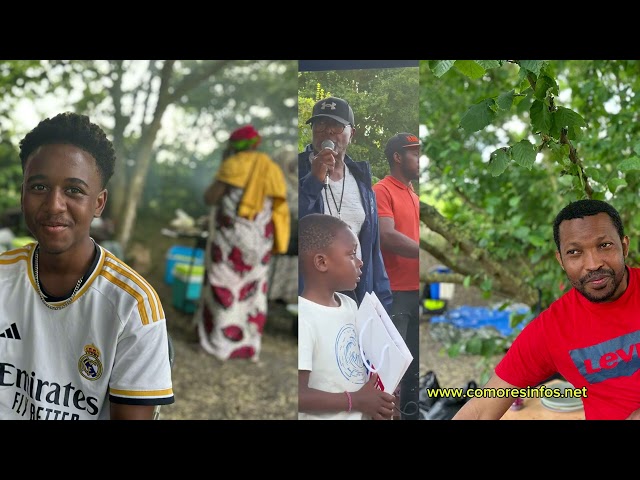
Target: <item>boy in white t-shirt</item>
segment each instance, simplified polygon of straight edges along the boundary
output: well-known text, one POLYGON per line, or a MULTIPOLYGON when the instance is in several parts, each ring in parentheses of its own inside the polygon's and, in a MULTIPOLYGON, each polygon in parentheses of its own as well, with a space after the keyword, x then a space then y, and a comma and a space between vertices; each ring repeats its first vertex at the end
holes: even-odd
POLYGON ((376 388, 377 373, 368 378, 367 371, 360 355, 355 325, 357 305, 353 299, 338 292, 354 290, 360 278, 363 263, 357 256, 358 239, 345 222, 333 216, 320 214, 309 214, 299 220, 299 269, 304 281, 304 289, 299 299, 298 317, 299 325, 298 351, 299 393, 299 419, 390 419, 394 413, 395 397, 376 388))

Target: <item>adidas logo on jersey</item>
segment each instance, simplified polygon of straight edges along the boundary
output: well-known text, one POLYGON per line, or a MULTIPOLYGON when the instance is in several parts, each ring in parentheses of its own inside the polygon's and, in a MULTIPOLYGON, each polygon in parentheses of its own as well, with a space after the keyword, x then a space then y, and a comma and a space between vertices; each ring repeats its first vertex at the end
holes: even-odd
POLYGON ((21 340, 21 337, 18 331, 16 323, 13 323, 10 327, 6 329, 2 332, 0 332, 0 338, 7 338, 12 339, 21 340))

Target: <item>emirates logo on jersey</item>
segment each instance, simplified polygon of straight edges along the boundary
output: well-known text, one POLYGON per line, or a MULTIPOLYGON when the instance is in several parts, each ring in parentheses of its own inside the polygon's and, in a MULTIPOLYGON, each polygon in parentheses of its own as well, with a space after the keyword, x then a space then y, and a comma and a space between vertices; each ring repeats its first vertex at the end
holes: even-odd
POLYGON ((100 356, 100 351, 94 344, 90 344, 84 346, 84 354, 79 358, 78 365, 79 371, 82 376, 88 380, 94 381, 100 378, 103 372, 103 365, 99 358, 100 356))

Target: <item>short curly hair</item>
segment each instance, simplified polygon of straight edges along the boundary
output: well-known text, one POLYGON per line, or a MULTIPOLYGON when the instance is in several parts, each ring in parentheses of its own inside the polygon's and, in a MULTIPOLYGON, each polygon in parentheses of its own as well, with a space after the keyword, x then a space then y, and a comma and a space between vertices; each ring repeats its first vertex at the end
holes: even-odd
POLYGON ((65 111, 53 117, 43 120, 19 142, 23 174, 28 157, 40 146, 51 144, 71 144, 86 151, 95 158, 100 174, 102 182, 102 189, 106 186, 114 171, 116 157, 113 145, 104 132, 99 126, 91 122, 88 116, 65 111))
POLYGON ((569 220, 605 213, 609 216, 621 240, 625 235, 622 221, 618 211, 611 205, 601 200, 589 199, 584 199, 572 202, 565 206, 557 215, 553 224, 553 231, 554 239, 558 251, 560 251, 560 239, 559 228, 562 221, 569 220))
POLYGON ((309 253, 314 254, 326 249, 330 247, 340 230, 344 228, 350 229, 349 225, 341 219, 329 215, 317 213, 311 213, 299 219, 298 246, 300 254, 304 255, 309 253))

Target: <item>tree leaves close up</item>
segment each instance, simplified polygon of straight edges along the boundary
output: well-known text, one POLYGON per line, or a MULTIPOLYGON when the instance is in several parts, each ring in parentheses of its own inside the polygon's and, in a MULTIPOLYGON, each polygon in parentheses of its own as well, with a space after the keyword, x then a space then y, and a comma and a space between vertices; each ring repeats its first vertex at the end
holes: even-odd
POLYGON ((534 308, 545 308, 570 287, 555 258, 552 223, 559 210, 571 201, 586 198, 605 199, 619 211, 631 240, 628 265, 639 264, 637 232, 640 228, 640 218, 635 214, 640 178, 640 161, 637 150, 639 99, 635 93, 640 87, 640 62, 631 60, 543 60, 445 61, 420 61, 420 120, 424 155, 427 161, 423 172, 421 218, 427 229, 420 246, 453 271, 454 282, 462 279, 493 296, 502 296, 534 308))

